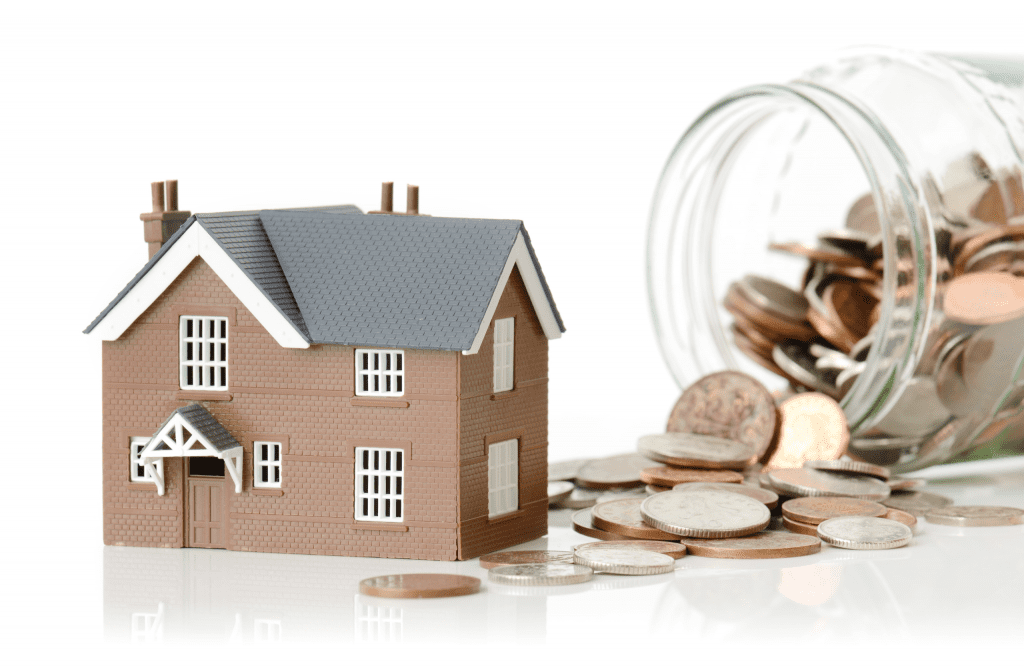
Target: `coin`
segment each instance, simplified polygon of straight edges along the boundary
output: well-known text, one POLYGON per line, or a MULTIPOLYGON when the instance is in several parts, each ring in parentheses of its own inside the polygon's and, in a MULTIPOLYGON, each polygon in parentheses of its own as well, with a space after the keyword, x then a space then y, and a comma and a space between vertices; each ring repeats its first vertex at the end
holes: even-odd
POLYGON ((890 496, 890 490, 886 483, 870 477, 828 472, 806 468, 787 468, 769 471, 768 478, 775 489, 792 495, 813 497, 822 496, 843 496, 881 502, 890 496))
POLYGON ((884 516, 887 511, 886 507, 878 503, 860 499, 844 497, 803 497, 789 500, 783 503, 782 508, 783 515, 797 522, 816 525, 828 519, 843 516, 884 516))
POLYGON ((669 487, 665 487, 648 484, 645 488, 645 493, 648 495, 652 495, 669 490, 669 487))
POLYGON ((670 488, 678 484, 692 482, 725 482, 738 483, 743 481, 742 473, 730 470, 714 470, 687 468, 678 468, 670 466, 660 466, 662 467, 644 469, 640 474, 642 480, 651 485, 670 488))
POLYGON ((360 594, 388 598, 432 598, 468 595, 479 592, 481 581, 477 578, 461 575, 434 573, 416 573, 379 576, 362 580, 359 585, 360 594))
POLYGON ((549 481, 547 487, 548 501, 549 505, 557 503, 569 497, 575 487, 571 482, 565 481, 549 481))
POLYGON ((771 279, 754 275, 747 275, 735 284, 742 293, 759 307, 785 319, 792 321, 800 322, 805 319, 808 306, 806 298, 801 294, 782 284, 771 279))
POLYGON ((892 549, 904 546, 912 539, 912 531, 904 524, 885 518, 848 516, 829 519, 818 525, 818 535, 820 539, 834 546, 847 549, 870 550, 892 549))
POLYGON ((950 418, 950 413, 940 399, 934 378, 916 376, 903 385, 901 394, 889 411, 875 426, 876 429, 894 436, 923 436, 938 428, 950 418))
POLYGON ((886 518, 902 523, 907 526, 913 531, 916 529, 917 521, 917 517, 911 513, 898 509, 888 508, 884 516, 886 518))
POLYGON ((947 317, 961 323, 973 325, 990 325, 1015 319, 1024 316, 1024 280, 1009 274, 990 272, 977 272, 957 277, 947 285, 943 303, 943 309, 947 317))
POLYGON ((845 460, 809 460, 804 462, 803 467, 833 472, 845 472, 866 475, 878 478, 884 480, 888 480, 890 473, 889 469, 884 467, 861 461, 845 460))
POLYGON ((687 547, 679 542, 674 542, 643 540, 610 540, 597 543, 590 543, 578 545, 573 549, 597 544, 608 545, 618 545, 631 547, 638 549, 660 553, 675 559, 682 558, 687 552, 687 547))
POLYGON ((641 503, 641 513, 644 521, 650 525, 673 534, 688 537, 720 538, 747 535, 765 529, 770 519, 770 512, 766 506, 744 495, 726 491, 711 490, 679 491, 673 490, 649 497, 641 503))
POLYGON ((668 433, 657 435, 649 435, 641 437, 638 442, 638 448, 643 455, 661 462, 676 466, 715 469, 741 469, 755 459, 757 454, 755 449, 742 443, 719 437, 689 433, 668 433))
POLYGON ((596 528, 593 524, 592 513, 592 509, 582 509, 572 514, 571 521, 573 530, 583 535, 601 540, 627 540, 634 539, 629 537, 609 532, 596 528))
POLYGON ((849 442, 850 434, 843 411, 836 401, 821 393, 803 393, 792 397, 782 402, 779 407, 780 419, 780 432, 776 451, 767 464, 768 469, 792 468, 801 466, 805 460, 836 460, 845 453, 849 442))
POLYGON ((768 245, 769 249, 803 257, 811 260, 838 265, 858 265, 862 263, 860 259, 834 247, 823 245, 813 248, 794 242, 788 243, 772 243, 768 245))
POLYGON ((794 557, 817 553, 821 547, 820 539, 786 532, 772 531, 763 531, 744 537, 717 539, 687 538, 683 541, 691 555, 714 558, 737 559, 761 559, 794 557))
POLYGON ((666 431, 670 433, 694 433, 731 439, 753 448, 759 458, 773 448, 778 424, 776 405, 770 393, 761 383, 748 375, 734 371, 725 371, 708 375, 691 384, 681 395, 673 408, 667 423, 666 431))
POLYGON ((775 346, 772 351, 772 359, 779 368, 784 372, 786 377, 800 385, 817 391, 831 394, 835 392, 835 382, 838 373, 833 370, 819 370, 816 366, 816 359, 809 353, 807 344, 803 342, 787 341, 775 346))
POLYGON ((558 502, 556 506, 573 509, 581 509, 593 506, 596 502, 597 498, 604 493, 604 491, 586 488, 578 486, 571 491, 569 495, 558 502))
POLYGON ((632 498, 602 503, 592 509, 592 523, 596 528, 620 535, 639 539, 656 540, 674 540, 679 539, 675 535, 652 527, 645 523, 640 513, 641 499, 632 498))
POLYGON ((639 477, 639 472, 645 468, 659 465, 639 454, 633 453, 592 460, 581 466, 576 475, 576 481, 578 485, 595 489, 627 488, 639 486, 642 482, 639 477))
POLYGON ((653 552, 626 545, 610 545, 602 543, 592 543, 574 548, 574 559, 577 564, 589 567, 594 570, 613 574, 632 575, 653 575, 674 571, 675 559, 661 553, 653 552))
POLYGON ((649 495, 644 488, 634 488, 620 491, 608 491, 599 496, 596 501, 597 504, 614 500, 619 500, 627 498, 645 498, 649 495))
POLYGON ((926 480, 919 478, 905 478, 899 477, 897 478, 891 478, 886 482, 889 484, 891 491, 901 491, 919 488, 927 484, 926 480))
POLYGON ((778 504, 779 498, 777 494, 773 491, 744 484, 723 483, 711 482, 690 482, 676 485, 673 490, 723 490, 738 493, 749 497, 760 502, 770 509, 775 508, 778 504))
POLYGON ((541 564, 509 565, 491 568, 488 573, 488 579, 497 584, 521 586, 552 586, 576 584, 591 580, 594 573, 593 569, 584 565, 543 563, 541 564))
POLYGON ((928 510, 924 515, 926 521, 933 524, 964 527, 997 526, 1024 525, 1024 510, 1010 507, 990 506, 947 506, 928 510))
POLYGON ((548 465, 548 481, 569 481, 574 480, 579 469, 591 459, 574 459, 550 463, 548 465))
POLYGON ((479 558, 480 567, 489 569, 500 566, 547 563, 572 563, 573 557, 572 552, 562 551, 528 550, 505 551, 488 554, 479 558))
POLYGON ((792 533, 815 537, 817 537, 817 524, 808 524, 795 521, 793 519, 783 516, 782 519, 782 524, 785 529, 792 533))
POLYGON ((789 339, 804 340, 814 338, 815 332, 806 321, 792 321, 778 316, 759 307, 748 299, 739 289, 736 284, 732 284, 726 294, 725 303, 726 309, 740 313, 756 326, 758 330, 773 340, 789 339))
POLYGON ((922 491, 893 491, 889 497, 882 501, 885 506, 905 511, 920 516, 933 508, 950 506, 953 502, 950 498, 933 493, 922 491))

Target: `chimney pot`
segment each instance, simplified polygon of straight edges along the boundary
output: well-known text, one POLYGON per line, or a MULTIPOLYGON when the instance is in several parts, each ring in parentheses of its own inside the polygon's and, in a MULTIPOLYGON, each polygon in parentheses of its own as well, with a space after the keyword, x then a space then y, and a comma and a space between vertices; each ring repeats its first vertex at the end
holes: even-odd
POLYGON ((152 211, 156 213, 165 211, 164 190, 164 182, 154 182, 151 184, 152 202, 152 211))
POLYGON ((168 211, 178 211, 178 184, 177 180, 168 180, 166 183, 166 202, 168 211))
POLYGON ((419 213, 418 200, 418 186, 412 185, 407 185, 407 214, 416 215, 419 213))
POLYGON ((385 213, 389 213, 393 211, 393 182, 382 182, 381 203, 381 212, 385 213))

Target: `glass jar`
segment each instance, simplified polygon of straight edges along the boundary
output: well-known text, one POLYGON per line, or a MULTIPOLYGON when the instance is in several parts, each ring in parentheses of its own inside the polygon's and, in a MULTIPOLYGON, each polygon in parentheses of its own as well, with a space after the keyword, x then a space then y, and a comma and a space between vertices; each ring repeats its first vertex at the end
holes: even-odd
POLYGON ((991 326, 954 322, 943 315, 945 287, 962 269, 964 239, 985 234, 1003 246, 985 253, 1015 260, 1024 242, 1024 212, 1024 62, 872 49, 854 51, 787 84, 754 86, 727 96, 706 110, 681 137, 663 170, 650 213, 647 254, 648 290, 659 345, 672 374, 681 387, 712 371, 730 368, 749 372, 773 389, 781 379, 739 352, 731 332, 733 317, 722 304, 732 284, 751 273, 800 289, 810 278, 808 259, 769 250, 772 243, 797 241, 807 247, 821 246, 819 235, 849 225, 864 229, 879 253, 870 269, 878 279, 871 287, 877 299, 865 360, 857 363, 855 382, 839 395, 853 434, 850 453, 903 472, 977 453, 1024 451, 1024 377, 1020 374, 1024 344, 1024 319, 991 326), (910 435, 900 420, 920 417, 922 412, 936 414, 929 425, 917 424, 910 435), (949 389, 965 379, 965 343, 971 343, 970 388, 949 389), (867 227, 852 221, 873 207, 875 216, 867 227), (938 385, 945 383, 938 411, 934 406, 938 385))

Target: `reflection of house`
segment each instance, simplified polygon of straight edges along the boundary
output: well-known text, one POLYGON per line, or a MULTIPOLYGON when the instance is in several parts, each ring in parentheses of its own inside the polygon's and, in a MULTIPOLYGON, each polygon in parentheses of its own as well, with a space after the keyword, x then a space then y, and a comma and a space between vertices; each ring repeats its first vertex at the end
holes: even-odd
POLYGON ((176 183, 168 182, 167 212, 162 184, 154 184, 154 213, 143 215, 152 259, 86 330, 103 341, 105 543, 114 545, 223 547, 236 550, 462 560, 540 536, 546 532, 547 342, 564 330, 522 222, 432 217, 391 213, 389 190, 381 213, 365 214, 351 206, 197 215, 177 211, 176 183))

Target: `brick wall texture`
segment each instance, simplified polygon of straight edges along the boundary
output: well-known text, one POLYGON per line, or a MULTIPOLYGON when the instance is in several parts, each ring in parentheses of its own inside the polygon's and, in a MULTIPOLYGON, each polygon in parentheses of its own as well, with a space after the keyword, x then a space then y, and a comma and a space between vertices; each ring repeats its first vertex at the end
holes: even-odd
POLYGON ((198 401, 244 446, 243 491, 235 494, 231 477, 224 477, 223 539, 228 550, 446 560, 465 559, 546 534, 547 390, 547 344, 517 271, 513 271, 494 318, 515 317, 514 389, 506 393, 493 394, 493 321, 479 353, 467 357, 459 352, 405 350, 405 395, 386 399, 355 397, 354 347, 318 344, 306 349, 281 348, 202 259, 196 259, 117 341, 103 342, 103 402, 104 542, 109 545, 176 547, 189 545, 188 477, 184 458, 164 459, 165 495, 159 496, 153 483, 130 483, 130 437, 152 435, 174 409, 198 401), (229 317, 229 387, 227 393, 184 392, 178 388, 178 331, 180 315, 229 317), (398 524, 355 521, 355 448, 362 446, 404 449, 404 520, 398 524), (488 519, 487 445, 513 436, 519 440, 519 511, 500 518, 488 519), (283 442, 282 489, 269 492, 253 488, 253 441, 283 442))

